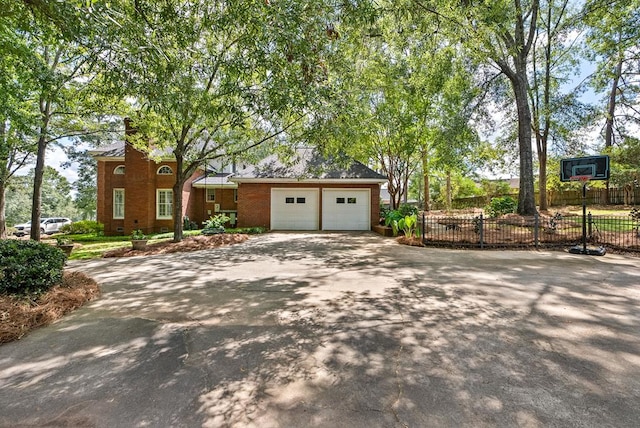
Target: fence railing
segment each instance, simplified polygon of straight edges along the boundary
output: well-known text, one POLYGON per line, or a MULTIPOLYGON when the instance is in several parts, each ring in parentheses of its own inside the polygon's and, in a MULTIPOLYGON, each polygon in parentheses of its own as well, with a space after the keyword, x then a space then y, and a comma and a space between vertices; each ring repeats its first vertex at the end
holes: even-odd
MULTIPOLYGON (((496 218, 490 218, 482 215, 454 216, 434 216, 422 214, 422 240, 425 245, 480 248, 521 247, 543 248, 572 246, 582 243, 583 231, 582 216, 544 216, 540 215, 530 216, 508 215, 496 218)), ((618 250, 640 252, 640 224, 629 216, 596 216, 589 214, 586 221, 587 241, 590 245, 596 245, 618 250)))
MULTIPOLYGON (((582 189, 574 190, 552 191, 548 192, 548 202, 549 206, 557 206, 578 205, 582 205, 582 189)), ((632 189, 609 188, 609 201, 608 205, 631 205, 640 203, 640 187, 632 189)), ((517 200, 518 193, 508 194, 476 196, 461 198, 456 198, 452 200, 452 209, 482 208, 488 204, 493 197, 510 196, 517 200)), ((605 205, 606 199, 605 189, 595 188, 587 190, 586 204, 590 205, 605 205)), ((539 192, 535 192, 535 198, 536 204, 539 204, 539 192)))

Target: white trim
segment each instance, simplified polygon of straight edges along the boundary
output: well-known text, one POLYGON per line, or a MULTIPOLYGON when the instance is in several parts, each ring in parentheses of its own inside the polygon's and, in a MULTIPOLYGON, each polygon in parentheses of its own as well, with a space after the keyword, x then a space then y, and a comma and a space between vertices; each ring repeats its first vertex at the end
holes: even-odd
POLYGON ((126 157, 122 156, 112 156, 114 157, 106 156, 94 156, 95 161, 115 162, 115 161, 124 162, 126 157))
POLYGON ((113 188, 113 197, 112 218, 115 219, 123 219, 125 218, 124 213, 125 215, 125 189, 123 188, 113 188), (120 192, 121 190, 122 196, 122 216, 120 216, 116 215, 116 192, 120 192))
POLYGON ((173 169, 168 165, 161 165, 161 166, 157 168, 156 175, 172 175, 174 174, 173 169), (160 170, 164 168, 168 168, 170 172, 168 173, 161 173, 160 170))
POLYGON ((115 175, 123 175, 126 173, 126 169, 125 165, 120 164, 113 168, 113 172, 111 172, 115 175), (115 172, 121 168, 122 168, 122 172, 115 172))
POLYGON ((173 189, 156 189, 156 220, 168 220, 173 218, 173 189), (160 215, 160 193, 170 192, 170 201, 164 203, 169 205, 170 209, 169 208, 170 215, 160 215))
POLYGON ((192 187, 195 188, 199 188, 206 189, 210 188, 215 189, 219 189, 230 188, 237 189, 238 185, 234 183, 226 184, 214 184, 216 185, 206 184, 192 183, 192 187))

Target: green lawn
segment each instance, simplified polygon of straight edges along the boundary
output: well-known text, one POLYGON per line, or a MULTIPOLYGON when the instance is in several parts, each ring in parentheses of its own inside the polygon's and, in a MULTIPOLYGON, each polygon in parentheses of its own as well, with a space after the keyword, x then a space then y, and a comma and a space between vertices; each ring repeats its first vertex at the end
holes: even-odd
MULTIPOLYGON (((68 260, 83 260, 102 257, 103 254, 108 251, 131 246, 131 240, 130 236, 100 236, 93 234, 85 234, 81 235, 68 235, 64 236, 71 239, 76 245, 71 254, 68 260)), ((173 233, 164 233, 166 234, 149 235, 148 244, 173 240, 173 233)), ((195 231, 184 231, 184 237, 200 234, 199 230, 195 231)))
MULTIPOLYGON (((587 206, 587 212, 595 216, 613 216, 628 217, 630 212, 630 208, 625 208, 614 206, 609 207, 611 208, 601 206, 591 207, 587 206)), ((572 206, 568 208, 569 212, 581 215, 582 213, 582 206, 572 206)))
MULTIPOLYGON (((129 235, 123 236, 100 236, 93 234, 84 234, 80 235, 63 235, 67 238, 71 239, 75 246, 68 260, 83 260, 102 257, 105 252, 125 247, 131 247, 131 239, 129 235)), ((161 234, 149 235, 148 240, 149 244, 173 240, 173 233, 165 233, 161 234)), ((248 233, 250 234, 266 232, 261 228, 250 228, 248 229, 227 229, 225 233, 248 233)), ((192 230, 183 232, 184 237, 200 235, 202 230, 192 230)))
POLYGON ((620 218, 600 218, 594 215, 593 220, 594 224, 598 231, 621 232, 628 232, 633 231, 635 227, 637 227, 635 222, 628 216, 620 216, 620 218))

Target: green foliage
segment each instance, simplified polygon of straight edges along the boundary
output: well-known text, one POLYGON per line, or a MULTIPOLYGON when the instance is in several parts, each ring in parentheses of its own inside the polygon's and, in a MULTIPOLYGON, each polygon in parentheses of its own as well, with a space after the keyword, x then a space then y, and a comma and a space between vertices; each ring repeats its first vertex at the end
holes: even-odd
POLYGON ((73 240, 71 238, 67 237, 55 237, 57 246, 71 245, 73 244, 73 240))
POLYGON ((400 215, 404 217, 408 216, 415 215, 417 216, 418 212, 418 208, 412 205, 408 204, 402 204, 398 207, 398 211, 400 215))
POLYGON ((399 229, 399 223, 404 217, 399 210, 390 210, 385 213, 385 225, 392 228, 393 236, 397 236, 399 229))
POLYGON ((392 228, 393 236, 398 236, 400 230, 402 230, 405 236, 417 236, 417 215, 418 211, 417 208, 408 204, 403 204, 396 210, 386 210, 384 213, 384 219, 385 225, 392 228))
POLYGON ((183 221, 183 230, 185 231, 198 230, 199 228, 196 222, 191 221, 188 216, 184 216, 183 221))
POLYGON ((263 227, 252 227, 248 228, 240 229, 243 231, 240 233, 255 234, 260 234, 265 233, 267 229, 263 227))
POLYGON ((489 196, 494 195, 503 195, 511 193, 511 189, 508 181, 504 180, 493 180, 483 179, 481 183, 484 194, 489 196))
POLYGON ((104 231, 104 224, 91 220, 81 220, 83 221, 74 222, 70 224, 66 225, 61 228, 61 232, 67 234, 94 234, 98 236, 103 235, 104 231))
POLYGON ((215 234, 220 233, 224 233, 225 231, 224 225, 230 220, 230 217, 222 213, 212 216, 205 222, 205 226, 201 233, 205 235, 215 234))
POLYGON ((490 204, 485 208, 485 212, 491 217, 497 217, 506 214, 515 212, 517 208, 517 201, 509 196, 502 197, 492 198, 490 204))
POLYGON ((88 151, 78 151, 73 145, 65 150, 69 161, 62 164, 63 168, 70 168, 72 164, 76 164, 75 168, 78 174, 78 178, 72 185, 76 191, 76 195, 74 199, 75 206, 79 213, 80 218, 87 220, 96 218, 97 202, 97 161, 90 155, 88 151))
POLYGON ((417 217, 416 213, 411 215, 408 215, 402 218, 398 222, 398 226, 403 232, 406 237, 418 236, 417 221, 417 217))
MULTIPOLYGON (((60 216, 72 218, 77 218, 77 211, 71 196, 71 186, 68 180, 55 169, 48 166, 44 170, 42 188, 41 209, 42 217, 47 217, 60 216)), ((11 178, 11 183, 8 187, 6 197, 6 218, 8 224, 14 224, 23 223, 31 219, 31 197, 33 193, 34 171, 33 168, 26 176, 15 176, 11 178)))
POLYGON ((132 230, 131 239, 132 240, 144 240, 148 239, 146 235, 143 233, 141 229, 137 229, 133 231, 132 230))
POLYGON ((64 253, 56 247, 31 240, 27 241, 15 240, 0 240, 0 259, 2 263, 0 267, 0 293, 24 295, 44 292, 61 281, 66 258, 64 253))
POLYGON ((219 228, 224 227, 224 226, 230 219, 231 218, 226 215, 222 213, 214 216, 211 216, 205 223, 205 228, 219 228))

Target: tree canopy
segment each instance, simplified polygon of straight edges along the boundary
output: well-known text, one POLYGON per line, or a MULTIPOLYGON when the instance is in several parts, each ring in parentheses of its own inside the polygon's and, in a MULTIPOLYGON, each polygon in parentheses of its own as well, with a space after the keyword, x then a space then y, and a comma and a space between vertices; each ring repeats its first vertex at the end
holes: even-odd
MULTIPOLYGON (((115 123, 126 117, 133 128, 126 138, 151 156, 173 156, 178 163, 173 203, 175 240, 182 239, 181 188, 190 175, 218 156, 231 160, 251 154, 251 150, 276 151, 287 145, 311 144, 332 152, 344 152, 387 173, 394 206, 406 196, 410 181, 421 175, 425 209, 429 209, 429 177, 475 169, 490 153, 480 134, 489 131, 488 105, 499 106, 504 120, 498 121, 508 146, 518 159, 520 183, 518 213, 531 215, 537 210, 534 194, 534 146, 537 156, 542 209, 547 176, 556 173, 546 168, 549 146, 558 154, 578 155, 580 151, 610 151, 620 166, 633 172, 640 113, 639 90, 640 0, 587 0, 580 8, 565 0, 500 0, 489 2, 446 0, 354 0, 350 2, 282 0, 252 0, 237 2, 218 0, 133 0, 91 1, 26 0, 7 3, 0 12, 0 91, 4 94, 0 102, 0 234, 5 230, 5 194, 17 170, 35 161, 31 215, 34 222, 40 217, 47 146, 64 142, 68 145, 103 137, 115 123), (586 80, 602 99, 590 106, 583 104, 578 90, 566 89, 585 60, 596 64, 595 73, 586 80), (589 147, 575 145, 575 136, 589 128, 586 118, 597 110, 603 127, 602 138, 589 147)), ((91 186, 77 190, 87 214, 91 209, 91 186)))

